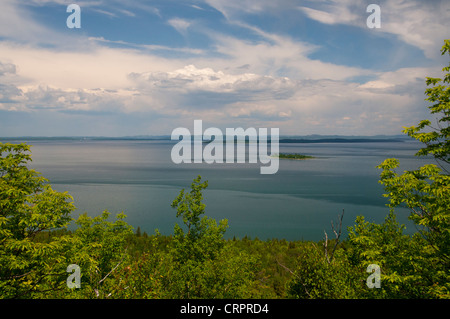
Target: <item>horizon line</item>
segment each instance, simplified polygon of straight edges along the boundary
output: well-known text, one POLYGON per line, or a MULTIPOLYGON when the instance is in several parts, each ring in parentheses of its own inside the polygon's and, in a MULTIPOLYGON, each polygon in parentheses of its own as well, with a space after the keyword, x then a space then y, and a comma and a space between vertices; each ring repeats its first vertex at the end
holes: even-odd
MULTIPOLYGON (((113 136, 91 135, 88 136, 80 135, 40 136, 31 136, 27 135, 21 136, 0 136, 0 140, 29 139, 39 140, 40 139, 79 139, 83 140, 94 139, 125 140, 127 139, 136 140, 143 140, 147 139, 152 140, 172 140, 170 135, 158 135, 137 135, 113 136)), ((409 139, 410 137, 406 135, 402 134, 393 134, 357 135, 323 134, 317 134, 301 135, 288 134, 284 135, 279 135, 279 139, 294 139, 305 138, 309 139, 314 138, 352 138, 356 139, 369 138, 367 139, 376 138, 382 138, 389 139, 396 138, 396 139, 400 138, 409 139)), ((241 136, 241 135, 231 135, 229 136, 241 136)), ((192 138, 197 135, 191 135, 192 138)), ((242 135, 243 137, 248 135, 242 135)), ((226 137, 225 133, 223 136, 226 137)))

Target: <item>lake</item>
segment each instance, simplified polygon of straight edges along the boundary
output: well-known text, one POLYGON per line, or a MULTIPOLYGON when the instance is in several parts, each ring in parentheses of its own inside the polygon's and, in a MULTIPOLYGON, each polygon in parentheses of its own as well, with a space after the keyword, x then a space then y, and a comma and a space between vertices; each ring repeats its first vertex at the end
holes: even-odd
MULTIPOLYGON (((217 220, 227 218, 229 223, 226 238, 250 236, 261 239, 280 238, 291 240, 323 240, 325 229, 332 238, 331 221, 336 221, 340 213, 345 210, 343 229, 354 224, 356 216, 363 215, 370 221, 381 223, 390 210, 386 207, 387 199, 383 197, 383 187, 378 183, 380 170, 376 168, 384 159, 394 157, 401 161, 401 170, 412 169, 431 161, 413 156, 422 145, 414 141, 399 142, 345 143, 296 143, 280 144, 280 153, 299 153, 317 157, 309 160, 297 160, 281 159, 278 172, 272 175, 260 175, 260 164, 205 164, 174 164, 171 160, 170 153, 175 142, 165 140, 48 140, 31 140, 33 161, 31 167, 42 173, 50 182, 55 190, 68 192, 73 196, 77 211, 73 214, 74 218, 85 211, 91 216, 96 216, 106 209, 114 215, 122 211, 128 216, 126 221, 134 227, 153 235, 156 228, 163 234, 172 234, 175 223, 183 224, 176 217, 176 211, 169 206, 182 188, 189 189, 193 179, 199 175, 210 184, 204 192, 206 215, 217 220)), ((409 212, 405 209, 396 209, 398 220, 407 225, 407 230, 415 230, 407 218, 409 212)))

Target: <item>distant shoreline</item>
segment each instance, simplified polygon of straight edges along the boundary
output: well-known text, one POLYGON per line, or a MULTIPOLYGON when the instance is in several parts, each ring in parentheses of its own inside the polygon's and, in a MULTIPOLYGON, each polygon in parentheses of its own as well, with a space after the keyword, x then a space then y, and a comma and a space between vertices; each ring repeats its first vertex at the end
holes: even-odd
MULTIPOLYGON (((292 138, 283 136, 279 140, 279 144, 288 144, 297 143, 302 144, 325 143, 387 143, 404 142, 409 139, 404 137, 402 138, 396 136, 390 137, 387 136, 382 138, 378 137, 315 137, 303 137, 305 138, 292 137, 292 138)), ((119 137, 103 137, 99 136, 87 137, 73 137, 69 136, 53 137, 41 137, 23 136, 21 137, 0 137, 0 141, 83 141, 141 141, 163 141, 178 142, 175 140, 171 140, 171 136, 141 136, 119 137)), ((208 143, 212 141, 203 140, 203 143, 208 143)), ((271 142, 269 137, 267 143, 271 142)), ((226 138, 222 140, 225 142, 226 138)), ((248 144, 248 139, 246 141, 248 144)))
POLYGON ((322 139, 282 139, 278 142, 281 143, 365 143, 388 142, 404 142, 404 140, 402 139, 382 139, 376 138, 378 139, 368 138, 354 138, 350 139, 346 138, 324 138, 322 139))

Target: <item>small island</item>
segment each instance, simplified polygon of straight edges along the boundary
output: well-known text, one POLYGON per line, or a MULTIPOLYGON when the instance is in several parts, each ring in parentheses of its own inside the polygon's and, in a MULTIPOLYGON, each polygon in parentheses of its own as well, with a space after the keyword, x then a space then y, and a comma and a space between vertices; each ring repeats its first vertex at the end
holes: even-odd
POLYGON ((281 159, 290 159, 299 160, 312 159, 316 157, 311 156, 294 153, 295 154, 281 153, 277 155, 274 155, 274 157, 277 157, 281 159))

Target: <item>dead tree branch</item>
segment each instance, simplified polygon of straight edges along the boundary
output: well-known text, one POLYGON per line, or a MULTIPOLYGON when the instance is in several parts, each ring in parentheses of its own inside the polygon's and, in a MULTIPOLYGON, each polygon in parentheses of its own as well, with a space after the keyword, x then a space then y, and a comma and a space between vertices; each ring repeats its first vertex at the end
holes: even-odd
POLYGON ((328 252, 328 236, 326 232, 327 231, 324 231, 325 237, 323 247, 324 245, 325 254, 325 258, 330 265, 334 257, 335 251, 340 241, 340 239, 342 232, 342 222, 344 214, 345 211, 343 210, 342 214, 338 216, 338 226, 337 230, 333 222, 331 222, 332 229, 335 235, 335 242, 330 255, 328 252))

